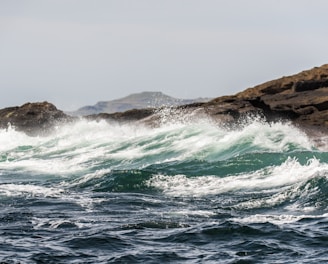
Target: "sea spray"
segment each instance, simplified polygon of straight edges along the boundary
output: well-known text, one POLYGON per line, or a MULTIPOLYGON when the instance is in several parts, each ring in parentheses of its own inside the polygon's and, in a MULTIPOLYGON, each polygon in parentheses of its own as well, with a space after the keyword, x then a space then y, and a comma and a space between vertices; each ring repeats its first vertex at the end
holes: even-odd
POLYGON ((316 147, 304 132, 288 123, 268 123, 258 119, 252 121, 248 120, 235 129, 225 127, 206 119, 186 118, 175 119, 167 109, 159 126, 151 128, 140 124, 122 124, 81 120, 58 127, 49 135, 41 137, 30 137, 11 128, 0 131, 0 207, 2 213, 0 219, 0 260, 9 263, 21 262, 36 263, 44 262, 73 263, 83 260, 90 263, 131 262, 207 262, 255 261, 261 258, 267 262, 286 262, 297 261, 320 262, 328 260, 328 253, 325 242, 327 236, 328 182, 328 153, 316 147))

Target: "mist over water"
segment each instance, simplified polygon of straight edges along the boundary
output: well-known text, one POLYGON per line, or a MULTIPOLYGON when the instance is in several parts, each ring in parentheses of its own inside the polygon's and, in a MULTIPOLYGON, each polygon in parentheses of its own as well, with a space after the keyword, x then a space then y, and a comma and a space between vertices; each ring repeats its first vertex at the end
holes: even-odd
POLYGON ((132 124, 122 124, 82 120, 56 128, 51 135, 44 137, 30 137, 12 128, 0 131, 0 261, 7 263, 185 263, 267 263, 277 262, 317 263, 328 261, 326 245, 328 237, 328 153, 324 146, 320 149, 300 130, 287 123, 270 124, 257 120, 247 122, 239 129, 232 130, 206 120, 190 121, 173 121, 167 116, 161 127, 153 128, 132 124))

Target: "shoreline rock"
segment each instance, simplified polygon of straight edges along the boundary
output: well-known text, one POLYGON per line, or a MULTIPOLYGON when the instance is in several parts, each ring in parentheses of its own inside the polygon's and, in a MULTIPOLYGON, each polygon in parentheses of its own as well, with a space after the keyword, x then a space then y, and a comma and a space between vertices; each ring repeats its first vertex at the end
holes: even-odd
POLYGON ((48 102, 40 102, 38 103, 27 103, 21 106, 11 107, 5 108, 0 110, 0 128, 5 129, 9 127, 13 127, 18 131, 22 131, 31 136, 44 135, 50 132, 55 126, 65 122, 69 122, 74 120, 74 118, 65 114, 63 111, 59 110, 52 104, 48 102))
MULTIPOLYGON (((310 135, 328 135, 328 64, 290 76, 284 77, 261 84, 243 91, 234 95, 218 97, 206 103, 195 103, 186 105, 171 107, 174 110, 168 115, 191 115, 209 118, 229 126, 234 126, 247 116, 252 115, 259 115, 269 122, 273 122, 283 120, 288 120, 305 131, 310 135)), ((54 126, 64 122, 70 122, 78 119, 66 114, 48 102, 42 103, 28 103, 18 107, 9 107, 0 110, 0 128, 7 128, 10 123, 13 126, 19 131, 23 131, 29 135, 36 135, 49 133, 54 126)), ((123 112, 108 114, 104 113, 85 116, 86 120, 102 120, 122 122, 141 122, 154 127, 159 121, 161 117, 160 113, 161 109, 151 108, 144 109, 135 109, 123 112)))
POLYGON ((211 116, 224 115, 228 115, 233 122, 234 122, 242 116, 251 113, 260 113, 269 121, 274 121, 278 119, 283 119, 291 121, 298 126, 311 127, 317 127, 326 130, 328 129, 328 64, 299 73, 295 75, 280 78, 245 90, 232 96, 219 97, 209 102, 205 107, 211 116))

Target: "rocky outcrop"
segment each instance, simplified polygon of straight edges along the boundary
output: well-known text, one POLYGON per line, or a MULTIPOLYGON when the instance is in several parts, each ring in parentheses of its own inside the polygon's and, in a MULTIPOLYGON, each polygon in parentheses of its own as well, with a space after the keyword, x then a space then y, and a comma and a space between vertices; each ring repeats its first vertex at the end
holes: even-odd
POLYGON ((5 108, 0 110, 0 128, 7 128, 10 126, 14 127, 17 131, 23 131, 29 135, 38 135, 48 133, 53 127, 59 123, 64 122, 71 121, 74 119, 67 115, 62 111, 58 110, 53 104, 46 102, 42 102, 40 103, 27 103, 19 107, 13 107, 5 108))
MULTIPOLYGON (((190 117, 205 118, 211 118, 225 124, 232 125, 238 124, 246 116, 254 114, 263 116, 266 120, 271 121, 286 119, 303 128, 313 131, 320 131, 328 134, 328 64, 308 70, 292 76, 284 77, 248 89, 235 95, 219 97, 206 103, 197 103, 186 105, 173 107, 168 110, 157 108, 134 109, 124 112, 113 113, 109 114, 105 113, 86 116, 85 118, 89 120, 102 120, 122 122, 134 122, 139 121, 151 126, 162 124, 161 119, 170 120, 187 116, 190 117)), ((47 133, 56 125, 61 122, 65 122, 75 120, 74 118, 57 109, 55 106, 47 102, 41 103, 27 103, 20 107, 11 107, 0 110, 0 128, 7 128, 9 124, 18 130, 24 131, 30 135, 47 133)))
POLYGON ((311 69, 292 76, 284 77, 248 89, 233 96, 220 97, 211 101, 204 106, 209 115, 218 119, 235 122, 246 114, 253 113, 259 113, 266 117, 269 121, 280 119, 287 119, 292 121, 296 124, 303 127, 319 127, 326 130, 328 129, 328 64, 311 69))
POLYGON ((155 113, 155 109, 151 108, 146 108, 144 109, 134 109, 123 112, 111 113, 112 114, 107 113, 103 113, 85 116, 86 119, 91 120, 98 120, 96 121, 103 120, 111 121, 124 122, 132 122, 144 119, 154 114, 155 113))
MULTIPOLYGON (((209 117, 222 124, 230 126, 236 126, 247 117, 251 115, 259 115, 271 122, 285 120, 291 121, 300 127, 313 130, 319 128, 321 131, 328 132, 328 65, 324 65, 300 73, 295 75, 280 78, 248 89, 235 95, 218 97, 206 103, 197 103, 174 107, 177 111, 169 111, 170 119, 179 119, 179 115, 186 115, 190 114, 194 117, 204 116, 209 117)), ((109 120, 129 121, 134 120, 142 120, 149 125, 163 124, 158 120, 162 118, 162 112, 155 109, 140 109, 121 113, 96 115, 97 119, 102 118, 109 120)), ((96 116, 89 116, 93 118, 96 116)))

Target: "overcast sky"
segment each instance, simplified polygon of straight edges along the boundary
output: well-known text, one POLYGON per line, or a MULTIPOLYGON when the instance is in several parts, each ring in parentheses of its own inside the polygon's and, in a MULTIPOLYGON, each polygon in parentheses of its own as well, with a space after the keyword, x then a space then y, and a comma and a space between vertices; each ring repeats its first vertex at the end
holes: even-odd
POLYGON ((322 0, 67 0, 0 0, 0 108, 22 104, 28 101, 50 101, 62 110, 74 110, 82 106, 94 104, 98 101, 117 99, 132 93, 144 91, 161 91, 169 95, 180 98, 211 97, 232 94, 266 81, 328 63, 328 0, 322 0))

